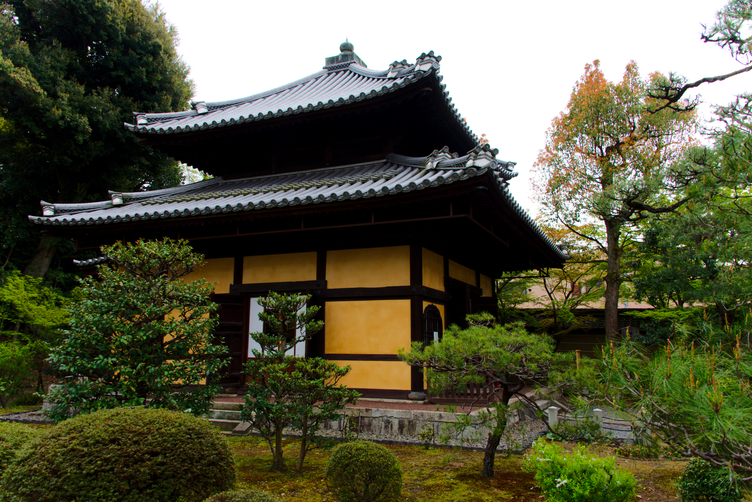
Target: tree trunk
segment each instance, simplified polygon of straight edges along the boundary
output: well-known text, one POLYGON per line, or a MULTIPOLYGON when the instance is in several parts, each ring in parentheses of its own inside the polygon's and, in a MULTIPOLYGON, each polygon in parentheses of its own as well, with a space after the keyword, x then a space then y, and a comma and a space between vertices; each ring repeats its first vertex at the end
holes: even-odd
POLYGON ((49 268, 57 248, 54 237, 47 233, 41 235, 42 236, 35 255, 25 269, 24 274, 36 277, 44 277, 44 276, 49 268))
POLYGON ((275 445, 273 459, 272 470, 281 471, 285 471, 284 466, 282 446, 282 437, 283 427, 278 424, 275 429, 275 445))
POLYGON ((507 387, 502 386, 502 393, 499 402, 490 412, 489 419, 495 421, 489 433, 486 445, 484 449, 484 456, 481 475, 487 478, 493 478, 494 470, 495 454, 500 442, 506 427, 508 404, 513 394, 507 387), (496 416, 491 418, 494 414, 496 416))
POLYGON ((606 228, 607 250, 608 254, 607 261, 606 287, 605 294, 605 326, 606 342, 612 342, 616 340, 618 333, 619 288, 622 281, 620 275, 620 256, 621 252, 619 246, 621 224, 608 219, 605 223, 606 228))
POLYGON ((484 450, 484 456, 481 475, 487 478, 493 478, 494 474, 494 468, 495 454, 503 434, 490 433, 484 450))
POLYGON ((302 473, 303 464, 307 451, 308 444, 307 433, 307 418, 304 418, 303 423, 301 430, 301 439, 299 455, 296 470, 298 473, 302 473))

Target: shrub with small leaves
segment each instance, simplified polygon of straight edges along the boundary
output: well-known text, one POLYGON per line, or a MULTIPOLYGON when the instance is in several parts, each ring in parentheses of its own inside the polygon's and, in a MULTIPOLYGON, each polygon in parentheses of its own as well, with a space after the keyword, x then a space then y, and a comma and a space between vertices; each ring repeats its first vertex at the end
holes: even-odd
POLYGON ((423 442, 423 446, 426 450, 430 449, 430 446, 435 443, 436 437, 436 432, 433 425, 434 424, 426 423, 419 434, 419 439, 423 442))
POLYGON ((618 447, 616 451, 620 457, 638 459, 656 459, 660 457, 663 452, 661 448, 653 445, 623 444, 618 447))
POLYGON ((278 502, 280 500, 265 492, 253 490, 232 490, 213 495, 205 500, 204 502, 278 502))
POLYGON ((213 288, 205 279, 190 280, 189 276, 203 264, 204 256, 194 252, 187 241, 165 239, 156 241, 141 241, 102 247, 102 252, 109 261, 97 267, 97 275, 83 279, 79 300, 70 307, 70 327, 61 343, 52 350, 48 361, 66 379, 50 398, 55 404, 47 415, 56 422, 67 419, 74 410, 84 413, 123 406, 143 406, 148 402, 150 407, 192 412, 198 416, 207 412, 219 388, 212 379, 228 361, 226 345, 215 343, 214 333, 218 320, 210 315, 219 308, 210 298, 213 288))
POLYGON ((706 461, 696 458, 689 462, 678 482, 679 494, 682 501, 687 502, 703 501, 718 502, 737 502, 742 500, 742 496, 739 490, 736 475, 726 467, 716 466, 706 461))
POLYGON ((38 438, 43 431, 25 424, 6 422, 0 422, 0 476, 11 463, 15 461, 21 449, 31 443, 38 438))
POLYGON ((215 493, 230 489, 236 479, 233 456, 225 439, 214 426, 189 414, 161 409, 122 408, 81 415, 57 425, 32 447, 23 449, 15 462, 5 472, 0 480, 0 502, 137 502, 198 502, 215 493))
POLYGON ((8 341, 10 342, 0 342, 0 408, 8 406, 14 397, 31 388, 32 379, 30 377, 31 366, 30 363, 30 353, 28 347, 18 342, 8 341))
POLYGON ((375 443, 364 441, 357 441, 340 444, 333 449, 326 468, 326 476, 330 488, 340 502, 390 502, 399 500, 402 486, 402 469, 394 455, 385 447, 375 443))
POLYGON ((582 449, 576 446, 571 454, 566 454, 561 446, 541 438, 534 443, 526 459, 525 468, 535 473, 535 478, 549 502, 627 502, 635 496, 635 480, 632 473, 615 467, 615 457, 598 457, 589 455, 582 449))
POLYGON ((589 443, 598 443, 607 441, 608 437, 598 422, 589 417, 580 417, 571 421, 561 421, 555 426, 553 426, 547 436, 551 439, 564 442, 589 443))

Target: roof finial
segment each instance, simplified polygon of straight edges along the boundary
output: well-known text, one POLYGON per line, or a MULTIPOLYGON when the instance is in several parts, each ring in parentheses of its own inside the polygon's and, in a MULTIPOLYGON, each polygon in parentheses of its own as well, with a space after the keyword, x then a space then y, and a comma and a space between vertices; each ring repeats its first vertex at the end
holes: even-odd
POLYGON ((349 42, 348 38, 346 36, 346 41, 341 44, 340 47, 340 51, 341 53, 350 52, 350 53, 354 52, 354 46, 353 44, 349 42))
POLYGON ((340 52, 338 55, 326 58, 324 68, 328 70, 340 70, 349 66, 350 64, 355 63, 363 67, 368 67, 354 52, 354 46, 347 37, 344 43, 340 44, 340 52))

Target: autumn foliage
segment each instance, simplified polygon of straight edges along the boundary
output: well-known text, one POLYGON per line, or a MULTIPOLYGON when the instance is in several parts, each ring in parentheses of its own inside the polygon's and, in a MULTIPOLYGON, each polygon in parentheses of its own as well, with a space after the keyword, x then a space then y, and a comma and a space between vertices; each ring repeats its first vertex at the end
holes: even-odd
POLYGON ((560 223, 594 243, 608 258, 606 278, 606 327, 609 335, 613 335, 617 328, 618 291, 621 282, 620 257, 631 241, 630 233, 635 223, 653 214, 669 212, 684 204, 685 200, 672 194, 693 181, 693 173, 685 171, 676 163, 684 149, 692 143, 696 127, 694 112, 661 107, 662 101, 648 96, 648 89, 666 78, 654 73, 648 81, 641 78, 636 63, 629 63, 620 82, 608 82, 596 61, 585 66, 585 72, 575 85, 566 110, 552 121, 545 147, 540 153, 535 166, 535 188, 545 216, 549 219, 560 223))

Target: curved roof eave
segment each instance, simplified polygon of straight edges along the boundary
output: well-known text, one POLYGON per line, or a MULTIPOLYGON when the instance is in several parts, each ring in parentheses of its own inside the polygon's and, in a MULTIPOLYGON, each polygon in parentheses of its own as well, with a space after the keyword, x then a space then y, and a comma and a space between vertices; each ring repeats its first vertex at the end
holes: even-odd
POLYGON ((301 205, 327 204, 351 200, 386 197, 417 191, 428 190, 472 178, 488 176, 502 201, 557 259, 563 261, 569 258, 540 228, 521 206, 515 201, 508 188, 508 181, 518 174, 511 170, 515 163, 500 161, 495 158, 497 151, 486 144, 475 148, 463 156, 450 153, 446 147, 424 157, 409 157, 390 155, 381 161, 234 180, 215 178, 187 185, 149 192, 123 193, 111 192, 112 200, 82 204, 53 204, 42 202, 44 216, 28 216, 32 222, 45 227, 106 225, 150 220, 207 216, 301 205))
POLYGON ((439 73, 441 57, 432 52, 420 54, 413 65, 395 61, 386 71, 373 71, 355 62, 345 65, 337 65, 277 88, 235 100, 216 102, 194 102, 192 110, 168 113, 134 113, 136 124, 123 123, 127 129, 140 136, 173 135, 226 127, 337 107, 380 97, 408 87, 425 78, 433 76, 442 92, 442 98, 459 126, 477 146, 480 140, 467 125, 453 103, 439 73))

